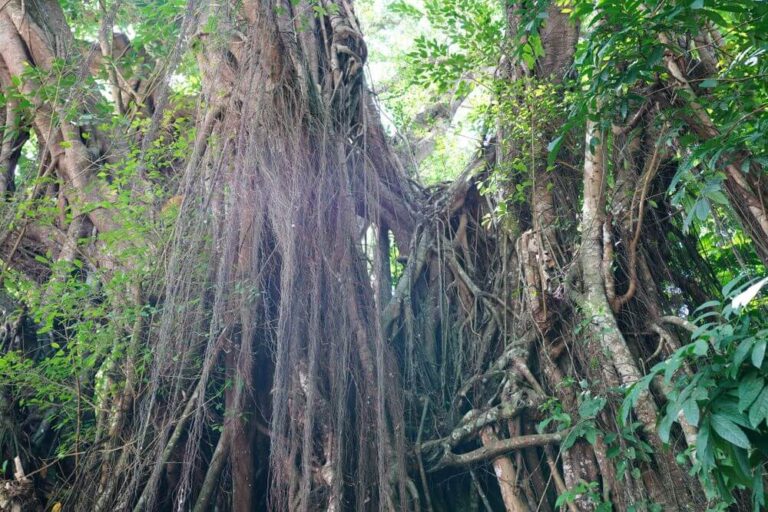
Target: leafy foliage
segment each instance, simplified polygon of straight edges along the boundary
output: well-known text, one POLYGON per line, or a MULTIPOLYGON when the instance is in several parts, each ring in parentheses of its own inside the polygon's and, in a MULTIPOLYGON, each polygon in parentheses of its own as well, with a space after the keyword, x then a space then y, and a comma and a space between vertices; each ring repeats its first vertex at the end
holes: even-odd
POLYGON ((669 358, 653 367, 647 376, 631 388, 623 410, 625 420, 642 390, 647 390, 656 378, 663 378, 664 385, 673 387, 668 394, 669 401, 659 423, 659 434, 663 441, 670 442, 673 424, 680 422, 683 417, 689 425, 698 428, 696 447, 691 452, 695 462, 693 470, 705 483, 711 498, 717 498, 726 504, 732 502, 732 491, 737 488, 751 488, 755 509, 766 506, 764 482, 768 457, 768 361, 765 356, 768 343, 768 325, 765 320, 765 299, 756 297, 766 280, 745 280, 741 278, 730 282, 723 289, 724 302, 713 300, 696 309, 694 320, 695 329, 691 335, 691 342, 680 348, 669 358))

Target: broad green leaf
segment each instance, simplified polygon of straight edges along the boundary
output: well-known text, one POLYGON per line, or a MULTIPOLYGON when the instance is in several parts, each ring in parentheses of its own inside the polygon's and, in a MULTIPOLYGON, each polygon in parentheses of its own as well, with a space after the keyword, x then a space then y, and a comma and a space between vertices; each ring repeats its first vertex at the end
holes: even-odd
POLYGON ((659 423, 658 429, 658 433, 659 437, 663 443, 667 444, 669 443, 670 433, 671 427, 677 418, 677 413, 674 409, 673 403, 667 408, 666 412, 659 423))
POLYGON ((768 387, 765 387, 752 405, 749 411, 749 420, 753 428, 757 428, 768 416, 768 387))
POLYGON ((747 417, 743 412, 739 411, 736 401, 728 398, 727 395, 723 394, 719 398, 713 405, 712 411, 716 414, 722 416, 732 422, 742 427, 749 428, 749 423, 747 417))
POLYGON ((746 358, 755 342, 754 338, 750 338, 743 339, 740 343, 734 354, 733 359, 734 363, 738 368, 746 358))
POLYGON ((588 428, 584 434, 585 438, 589 444, 594 446, 596 442, 597 438, 597 431, 594 427, 589 429, 588 428))
POLYGON ((699 422, 700 416, 700 410, 698 405, 694 399, 689 399, 683 404, 682 411, 684 416, 690 425, 697 426, 699 422))
POLYGON ((750 443, 746 435, 740 427, 723 415, 719 414, 713 414, 711 421, 712 427, 719 436, 730 443, 742 448, 746 449, 750 447, 750 443))
POLYGON ((708 201, 702 198, 700 198, 697 202, 694 209, 696 218, 697 218, 701 221, 705 221, 709 215, 710 210, 710 206, 708 201))
POLYGON ((550 167, 554 164, 557 158, 559 151, 564 139, 564 135, 560 135, 552 140, 547 146, 548 155, 547 160, 547 166, 550 167))
POLYGON ((727 25, 727 23, 723 17, 716 11, 709 9, 705 9, 702 11, 706 17, 716 24, 723 26, 727 25))
POLYGON ((606 402, 606 398, 598 397, 586 396, 583 401, 579 407, 579 414, 582 419, 595 417, 603 408, 606 402))
POLYGON ((705 422, 699 430, 696 443, 696 455, 697 457, 705 467, 711 467, 714 463, 714 454, 710 436, 710 426, 708 422, 705 422))
POLYGON ((752 351, 752 363, 756 368, 761 368, 764 359, 766 348, 767 339, 761 339, 755 343, 754 347, 752 351))
POLYGON ((764 490, 764 473, 761 471, 755 471, 753 479, 753 505, 755 512, 757 512, 765 507, 766 501, 766 496, 764 490))
POLYGON ((759 395, 765 384, 763 378, 756 374, 752 374, 743 380, 739 385, 738 391, 739 399, 738 407, 740 411, 744 411, 754 402, 755 398, 759 395))

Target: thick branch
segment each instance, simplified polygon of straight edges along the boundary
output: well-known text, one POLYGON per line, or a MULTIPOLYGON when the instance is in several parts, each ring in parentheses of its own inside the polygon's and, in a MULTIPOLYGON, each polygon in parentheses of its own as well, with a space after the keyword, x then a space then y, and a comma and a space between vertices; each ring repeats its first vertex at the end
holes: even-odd
POLYGON ((696 325, 689 321, 679 317, 675 316, 664 316, 660 318, 659 317, 659 321, 675 325, 681 327, 686 330, 692 333, 696 331, 696 325))
POLYGON ((453 466, 462 466, 476 463, 491 459, 512 451, 537 446, 542 446, 560 443, 567 435, 569 431, 565 430, 556 433, 527 435, 511 438, 489 443, 481 448, 462 454, 446 453, 435 466, 431 467, 428 471, 433 472, 446 467, 453 466))

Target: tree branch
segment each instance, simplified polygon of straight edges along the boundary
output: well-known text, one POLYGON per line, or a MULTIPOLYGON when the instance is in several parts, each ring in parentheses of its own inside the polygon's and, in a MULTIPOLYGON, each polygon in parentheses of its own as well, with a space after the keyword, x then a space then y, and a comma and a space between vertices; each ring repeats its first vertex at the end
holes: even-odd
POLYGON ((542 446, 554 444, 558 444, 563 441, 569 432, 568 430, 558 432, 549 434, 541 434, 525 435, 493 442, 475 450, 461 454, 455 454, 451 452, 445 453, 438 463, 430 468, 428 472, 433 472, 451 466, 461 466, 468 465, 488 460, 512 451, 537 446, 542 446))

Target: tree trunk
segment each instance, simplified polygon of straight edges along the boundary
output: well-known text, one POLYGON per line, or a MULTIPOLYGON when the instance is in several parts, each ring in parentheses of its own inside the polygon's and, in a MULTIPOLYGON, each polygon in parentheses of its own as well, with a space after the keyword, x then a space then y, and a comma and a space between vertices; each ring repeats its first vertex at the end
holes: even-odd
MULTIPOLYGON (((702 508, 701 490, 658 437, 656 422, 667 388, 642 393, 632 413, 643 428, 630 433, 617 422, 617 392, 642 379, 646 363, 681 342, 661 324, 676 322, 665 286, 693 304, 694 289, 707 298, 706 262, 687 273, 675 272, 664 256, 690 249, 665 243, 673 207, 650 206, 649 195, 665 186, 664 168, 673 158, 660 151, 645 114, 635 116, 646 143, 590 114, 580 141, 565 141, 571 151, 549 166, 547 145, 566 119, 566 95, 579 29, 560 5, 548 6, 533 67, 520 58, 504 56, 498 131, 456 181, 426 189, 410 180, 394 152, 364 77, 368 51, 350 0, 253 0, 189 4, 167 74, 188 48, 195 55, 203 84, 194 142, 169 174, 181 174, 164 207, 150 195, 158 186, 142 161, 126 186, 115 169, 162 147, 161 119, 170 112, 168 91, 146 82, 119 58, 131 46, 127 36, 112 33, 114 20, 104 3, 98 43, 83 57, 58 2, 9 0, 0 11, 0 89, 10 98, 0 115, 0 204, 20 198, 14 172, 22 146, 34 133, 40 144, 38 182, 23 190, 31 199, 59 210, 49 225, 32 216, 8 229, 0 241, 3 263, 41 283, 45 306, 55 307, 61 287, 98 277, 103 287, 86 298, 90 307, 107 300, 112 309, 95 319, 67 318, 100 333, 105 326, 121 327, 93 368, 67 384, 86 383, 93 402, 87 413, 78 411, 73 464, 58 469, 65 508, 107 510, 413 510, 555 510, 558 497, 570 511, 590 511, 608 501, 619 512, 655 504, 675 510, 702 508), (51 85, 60 60, 77 70, 77 85, 63 104, 42 100, 38 89, 51 85), (81 121, 97 113, 98 94, 84 85, 100 72, 106 78, 117 129, 81 121), (634 450, 627 437, 654 452, 620 473, 619 458, 608 453, 634 450), (162 225, 165 207, 179 206, 172 230, 162 225), (503 183, 498 197, 480 192, 491 177, 503 183), (138 134, 128 127, 151 115, 151 128, 138 134), (94 425, 92 438, 80 440, 81 421, 94 425), (12 91, 32 100, 21 113, 12 91), (126 234, 137 224, 146 227, 136 237, 126 234), (600 411, 583 407, 599 397, 600 411), (141 213, 124 212, 126 199, 141 213)), ((760 185, 728 163, 725 188, 764 262, 768 230, 760 185)), ((531 14, 524 2, 507 5, 508 46, 530 43, 514 39, 531 14)), ((706 113, 696 109, 687 124, 705 138, 719 135, 706 113)), ((55 340, 43 355, 20 350, 22 364, 44 361, 62 345, 55 340)), ((679 88, 691 88, 673 58, 666 60, 679 88)), ((683 420, 681 438, 693 447, 697 431, 683 420)), ((40 421, 31 412, 19 427, 25 434, 40 421)), ((35 461, 42 473, 49 453, 31 450, 35 461)), ((1 412, 18 413, 2 388, 1 412)), ((1 353, 17 350, 17 342, 0 337, 1 353)))

